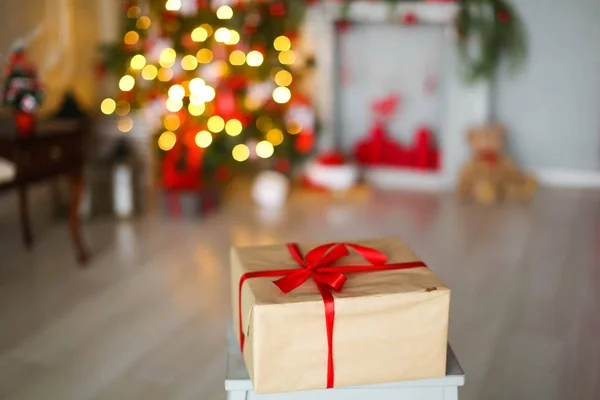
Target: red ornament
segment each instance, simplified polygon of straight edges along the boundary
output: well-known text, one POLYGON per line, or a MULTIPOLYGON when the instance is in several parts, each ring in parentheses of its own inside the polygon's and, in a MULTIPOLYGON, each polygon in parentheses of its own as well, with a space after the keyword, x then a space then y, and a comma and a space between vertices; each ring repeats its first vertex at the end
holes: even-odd
POLYGON ((283 3, 281 2, 275 2, 277 3, 272 3, 269 10, 271 15, 276 17, 280 17, 285 15, 286 13, 285 7, 283 3))
POLYGON ((311 133, 306 133, 302 132, 296 135, 295 146, 297 151, 302 154, 306 154, 312 150, 314 143, 314 135, 311 133))
POLYGON ((430 164, 429 158, 432 141, 432 134, 430 129, 426 127, 420 127, 416 133, 415 138, 415 149, 416 167, 423 170, 429 168, 430 164))
POLYGON ((414 25, 418 23, 418 18, 416 14, 412 12, 408 12, 402 15, 402 22, 407 25, 414 25))
POLYGON ((497 20, 503 23, 507 23, 511 21, 510 20, 511 18, 509 13, 505 10, 498 10, 496 14, 497 20))
POLYGON ((22 137, 26 136, 30 136, 34 133, 36 120, 35 115, 27 112, 17 111, 15 114, 15 123, 17 135, 22 137))

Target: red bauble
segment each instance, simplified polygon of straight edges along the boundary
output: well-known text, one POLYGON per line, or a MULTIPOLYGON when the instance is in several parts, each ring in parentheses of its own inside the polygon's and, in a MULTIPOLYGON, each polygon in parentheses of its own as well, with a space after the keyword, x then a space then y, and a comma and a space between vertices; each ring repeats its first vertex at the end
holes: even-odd
POLYGON ((35 129, 35 115, 30 113, 18 111, 15 114, 15 121, 16 131, 18 136, 29 136, 33 134, 35 129))
POLYGON ((402 22, 407 25, 414 25, 418 23, 418 18, 416 14, 412 12, 408 12, 402 15, 402 22))
POLYGON ((300 133, 296 135, 295 146, 297 151, 302 154, 306 154, 312 150, 314 143, 314 135, 311 133, 300 133))
POLYGON ((286 13, 285 7, 283 3, 281 2, 275 2, 277 3, 272 3, 269 10, 271 15, 273 16, 280 17, 285 15, 286 13))
POLYGON ((506 23, 510 22, 511 18, 509 13, 505 10, 498 10, 496 14, 497 19, 501 22, 506 23))
POLYGON ((320 164, 329 166, 344 165, 346 164, 346 161, 344 155, 338 151, 332 150, 323 153, 317 157, 316 157, 315 161, 320 164))

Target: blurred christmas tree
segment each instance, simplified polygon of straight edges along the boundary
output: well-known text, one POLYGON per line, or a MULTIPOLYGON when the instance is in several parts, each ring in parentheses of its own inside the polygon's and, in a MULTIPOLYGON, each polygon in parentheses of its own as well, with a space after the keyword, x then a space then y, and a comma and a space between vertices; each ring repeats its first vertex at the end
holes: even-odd
POLYGON ((301 55, 296 49, 297 38, 305 7, 304 1, 292 0, 128 0, 123 3, 124 29, 123 42, 106 49, 106 66, 119 77, 119 94, 102 102, 101 108, 104 114, 119 114, 119 129, 126 132, 132 129, 132 120, 128 115, 131 109, 141 110, 150 129, 156 133, 156 143, 162 154, 162 178, 164 187, 188 189, 201 186, 204 182, 226 181, 239 171, 248 170, 249 166, 274 169, 287 173, 292 164, 312 149, 315 135, 315 115, 306 98, 299 91, 299 82, 311 63, 300 61, 301 55))

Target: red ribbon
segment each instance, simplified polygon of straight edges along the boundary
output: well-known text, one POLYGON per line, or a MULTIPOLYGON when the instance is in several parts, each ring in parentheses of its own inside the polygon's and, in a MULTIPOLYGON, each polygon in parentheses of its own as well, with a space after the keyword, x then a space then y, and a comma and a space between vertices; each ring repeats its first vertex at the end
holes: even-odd
POLYGON ((312 278, 318 287, 324 303, 328 347, 327 362, 327 388, 334 388, 333 347, 333 333, 335 314, 334 298, 332 292, 341 290, 347 278, 343 273, 354 272, 367 272, 427 267, 425 263, 419 261, 415 262, 397 263, 386 264, 387 256, 376 249, 349 243, 332 243, 321 245, 311 250, 303 257, 296 243, 288 243, 287 247, 290 253, 300 266, 298 269, 286 270, 273 270, 249 272, 242 275, 239 284, 238 300, 239 328, 241 349, 243 353, 245 341, 242 322, 242 289, 244 282, 248 279, 263 277, 282 277, 273 282, 284 293, 289 293, 304 283, 308 278, 312 278), (352 248, 371 265, 343 266, 332 266, 333 263, 349 254, 348 247, 352 248))

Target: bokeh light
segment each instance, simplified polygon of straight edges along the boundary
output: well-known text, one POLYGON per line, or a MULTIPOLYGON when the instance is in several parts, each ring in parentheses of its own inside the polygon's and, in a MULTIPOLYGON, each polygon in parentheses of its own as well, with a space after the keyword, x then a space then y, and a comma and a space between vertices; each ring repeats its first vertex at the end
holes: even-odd
POLYGON ((170 67, 175 63, 176 57, 176 53, 174 49, 170 48, 166 48, 161 51, 159 58, 159 64, 163 67, 170 67))
POLYGON ((188 111, 190 115, 195 116, 199 116, 203 114, 205 110, 206 107, 205 107, 204 103, 197 104, 191 103, 188 106, 188 111))
POLYGON ((128 91, 132 90, 135 84, 135 80, 132 76, 128 75, 126 75, 121 78, 119 82, 119 86, 120 90, 124 91, 128 91))
POLYGON ((210 131, 216 133, 221 132, 224 128, 225 126, 225 122, 223 118, 219 116, 211 116, 208 120, 207 122, 207 126, 210 131))
POLYGON ((203 130, 198 132, 195 136, 195 143, 198 147, 202 148, 206 148, 211 144, 213 139, 211 133, 205 130, 203 130))
POLYGON ((159 137, 158 141, 158 145, 161 150, 166 151, 170 150, 175 146, 177 139, 176 135, 173 132, 169 131, 164 131, 159 137))
POLYGON ((129 117, 123 117, 121 118, 120 118, 117 125, 118 125, 118 130, 125 133, 125 132, 129 132, 133 127, 133 120, 129 117))
POLYGON ((273 122, 271 118, 265 115, 261 115, 263 116, 258 117, 256 121, 256 126, 259 130, 263 132, 267 132, 269 130, 273 127, 273 122))
POLYGON ((205 42, 208 37, 208 32, 202 27, 197 27, 193 31, 192 30, 191 37, 194 42, 205 42))
POLYGON ((274 152, 274 148, 272 143, 268 141, 260 141, 256 146, 256 153, 259 157, 264 158, 268 158, 272 156, 274 152))
POLYGON ((274 41, 274 48, 279 51, 285 51, 290 49, 291 47, 291 42, 289 38, 285 36, 278 36, 274 41))
POLYGON ((133 31, 128 31, 124 36, 124 43, 128 45, 135 45, 139 40, 139 35, 137 32, 133 31))
POLYGON ((185 95, 185 90, 182 85, 176 84, 169 88, 168 93, 169 98, 177 100, 182 100, 185 95))
POLYGON ((148 80, 152 80, 156 78, 158 71, 158 69, 153 65, 146 65, 143 69, 141 74, 143 79, 148 80))
POLYGON ((231 19, 233 16, 233 10, 230 6, 226 5, 220 6, 217 10, 216 14, 218 19, 225 20, 231 19))
POLYGON ((180 126, 180 122, 181 124, 179 117, 175 114, 170 114, 166 116, 165 115, 164 121, 163 121, 165 129, 169 130, 170 131, 176 131, 180 126))
POLYGON ((291 73, 290 72, 285 70, 280 70, 275 76, 275 82, 280 86, 289 86, 292 82, 293 78, 291 73))
POLYGON ((170 81, 173 77, 173 70, 170 68, 160 68, 158 71, 158 80, 162 82, 166 82, 170 81))
POLYGON ((198 50, 196 57, 199 63, 205 64, 211 62, 213 58, 212 50, 205 48, 198 50))
POLYGON ((278 57, 280 63, 284 65, 291 65, 295 62, 296 58, 296 56, 294 52, 290 50, 288 50, 280 53, 278 57))
POLYGON ((131 108, 129 103, 125 100, 121 100, 116 103, 116 109, 115 113, 120 116, 125 116, 129 113, 130 109, 131 108))
POLYGON ((224 42, 228 45, 234 45, 240 42, 240 35, 237 31, 233 30, 230 30, 231 37, 230 38, 227 42, 224 42))
POLYGON ((230 40, 232 35, 228 28, 221 27, 215 31, 215 35, 214 36, 216 41, 221 43, 225 43, 230 40))
POLYGON ((281 144, 282 143, 284 139, 284 135, 282 131, 279 129, 275 128, 270 130, 269 131, 266 136, 266 138, 273 146, 277 146, 281 144))
POLYGON ((237 136, 242 132, 243 128, 242 122, 237 119, 232 119, 226 122, 225 129, 226 133, 231 136, 237 136))
POLYGON ((107 98, 102 101, 100 108, 102 113, 109 115, 115 112, 116 106, 116 101, 111 98, 107 98))
POLYGON ((243 51, 239 50, 235 50, 230 54, 229 58, 229 62, 233 65, 237 66, 242 65, 245 63, 246 57, 243 51))
POLYGON ((130 62, 131 69, 140 70, 146 65, 146 58, 142 55, 140 54, 136 54, 138 55, 133 56, 130 62))
POLYGON ((263 63, 264 57, 262 53, 256 50, 253 50, 248 53, 246 57, 246 61, 249 66, 255 67, 259 66, 263 63))
POLYGON ((149 28, 151 24, 151 22, 150 18, 146 16, 142 16, 137 20, 136 25, 137 28, 140 29, 144 30, 149 28))
POLYGON ((182 68, 187 71, 191 71, 197 68, 198 64, 197 58, 191 55, 187 55, 182 58, 181 63, 182 68))
POLYGON ((183 102, 180 100, 169 98, 166 102, 166 107, 168 111, 173 112, 178 112, 183 106, 183 102))
POLYGON ((280 104, 283 104, 288 102, 291 98, 291 94, 290 90, 286 87, 277 87, 273 92, 273 97, 274 101, 280 104))
POLYGON ((237 144, 232 150, 232 155, 235 161, 242 162, 248 159, 250 154, 249 148, 244 144, 237 144))

